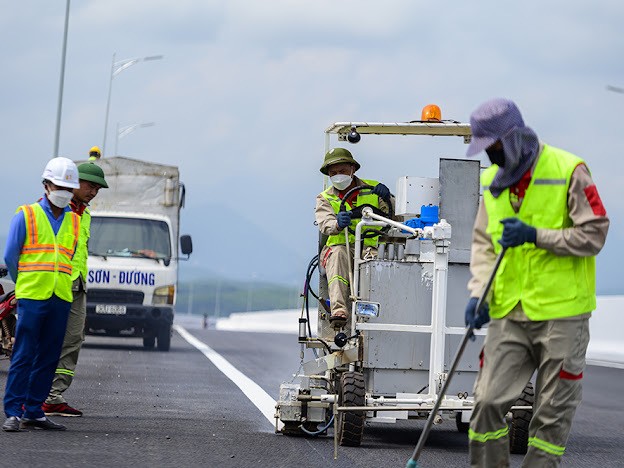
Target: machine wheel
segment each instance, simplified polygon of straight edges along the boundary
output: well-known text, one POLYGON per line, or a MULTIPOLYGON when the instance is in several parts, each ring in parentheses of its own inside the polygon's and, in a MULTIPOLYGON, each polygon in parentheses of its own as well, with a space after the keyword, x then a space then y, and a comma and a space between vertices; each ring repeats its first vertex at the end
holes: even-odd
MULTIPOLYGON (((347 446, 360 446, 363 435, 365 416, 365 412, 347 412, 338 412, 337 419, 336 429, 338 432, 338 438, 340 445, 347 446)), ((339 406, 365 406, 365 386, 363 374, 358 372, 344 372, 341 376, 340 381, 339 406)))
MULTIPOLYGON (((510 452, 513 454, 526 454, 528 449, 529 425, 533 414, 533 410, 517 410, 512 412, 512 418, 509 427, 510 452)), ((517 406, 533 406, 535 395, 532 383, 528 382, 522 394, 515 404, 517 406)))
POLYGON ((462 422, 462 412, 458 411, 455 416, 457 429, 459 433, 467 434, 469 429, 469 423, 467 422, 462 422))
POLYGON ((165 324, 160 327, 157 334, 157 347, 159 351, 170 351, 171 333, 171 324, 165 324))
POLYGON ((148 349, 150 349, 154 348, 155 344, 156 338, 154 335, 150 335, 148 336, 144 336, 143 339, 143 346, 148 349))

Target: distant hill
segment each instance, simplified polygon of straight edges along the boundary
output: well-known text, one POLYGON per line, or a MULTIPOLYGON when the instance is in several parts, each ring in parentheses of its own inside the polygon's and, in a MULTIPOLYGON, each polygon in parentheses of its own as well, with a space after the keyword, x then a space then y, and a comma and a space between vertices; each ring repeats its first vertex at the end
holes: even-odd
POLYGON ((255 224, 245 216, 245 211, 235 212, 218 205, 203 203, 191 207, 190 205, 181 213, 181 233, 192 235, 194 250, 188 262, 181 262, 180 273, 201 278, 201 272, 247 281, 253 278, 264 282, 290 285, 303 282, 308 263, 317 254, 317 228, 311 224, 303 227, 301 235, 294 239, 286 237, 278 230, 272 230, 269 225, 263 226, 255 224))
POLYGON ((212 317, 219 317, 228 316, 234 312, 292 309, 300 306, 299 290, 294 287, 290 287, 277 284, 255 281, 243 282, 235 280, 213 277, 202 280, 186 281, 178 283, 178 289, 176 313, 206 314, 212 317))

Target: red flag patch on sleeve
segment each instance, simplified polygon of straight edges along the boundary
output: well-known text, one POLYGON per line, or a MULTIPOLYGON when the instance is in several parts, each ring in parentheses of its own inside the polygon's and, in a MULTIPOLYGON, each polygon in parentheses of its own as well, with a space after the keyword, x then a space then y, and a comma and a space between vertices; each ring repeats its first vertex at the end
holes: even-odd
POLYGON ((585 194, 588 201, 593 211, 596 216, 606 216, 606 211, 604 207, 595 185, 590 185, 584 189, 585 194))

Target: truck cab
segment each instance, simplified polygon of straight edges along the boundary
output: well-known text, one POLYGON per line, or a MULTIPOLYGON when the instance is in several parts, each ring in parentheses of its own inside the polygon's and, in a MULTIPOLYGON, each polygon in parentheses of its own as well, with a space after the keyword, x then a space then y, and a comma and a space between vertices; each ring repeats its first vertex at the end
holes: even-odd
POLYGON ((101 190, 91 204, 91 235, 89 242, 86 334, 142 338, 145 348, 157 347, 161 351, 169 351, 177 291, 179 252, 188 256, 192 251, 192 241, 189 235, 179 236, 179 213, 184 204, 185 190, 180 181, 177 167, 118 157, 97 161, 104 171, 109 188, 101 190))

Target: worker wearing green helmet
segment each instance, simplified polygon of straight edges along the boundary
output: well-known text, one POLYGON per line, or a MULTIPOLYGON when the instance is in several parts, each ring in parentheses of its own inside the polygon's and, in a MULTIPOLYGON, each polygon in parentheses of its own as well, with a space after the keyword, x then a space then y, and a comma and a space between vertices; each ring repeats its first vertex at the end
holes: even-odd
MULTIPOLYGON (((393 203, 389 188, 375 180, 361 179, 355 176, 355 172, 361 167, 346 148, 335 148, 326 153, 320 172, 329 177, 331 185, 316 197, 315 218, 320 231, 327 239, 321 251, 319 261, 326 272, 329 298, 330 322, 334 328, 340 328, 345 325, 349 317, 350 305, 350 276, 349 268, 354 254, 355 228, 361 215, 357 208, 367 204, 389 214, 393 203), (344 205, 345 211, 340 210, 343 199, 353 188, 365 185, 373 188, 357 190, 350 194, 344 205), (349 248, 347 249, 346 227, 348 229, 349 248)), ((377 236, 364 238, 363 257, 375 255, 377 246, 377 236)), ((378 230, 376 228, 366 228, 362 232, 378 230)))
POLYGON ((90 235, 91 216, 88 207, 89 203, 97 194, 101 188, 108 188, 102 168, 91 162, 78 165, 79 188, 73 190, 73 196, 70 206, 74 212, 81 217, 79 238, 74 256, 72 260, 72 284, 73 298, 62 349, 53 382, 48 397, 42 406, 45 415, 70 416, 82 416, 83 412, 68 405, 63 395, 72 383, 80 349, 85 337, 84 332, 86 316, 86 294, 88 243, 90 235))

